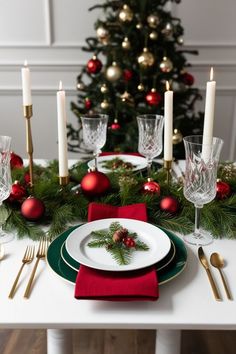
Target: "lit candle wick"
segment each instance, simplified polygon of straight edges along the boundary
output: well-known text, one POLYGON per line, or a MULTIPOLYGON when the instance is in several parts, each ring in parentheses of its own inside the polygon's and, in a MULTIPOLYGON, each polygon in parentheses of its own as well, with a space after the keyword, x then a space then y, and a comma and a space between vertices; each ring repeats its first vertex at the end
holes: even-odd
POLYGON ((166 81, 166 90, 169 91, 170 89, 170 85, 168 81, 166 81))
POLYGON ((213 75, 214 77, 213 73, 214 75, 213 71, 213 67, 211 67, 210 74, 210 81, 213 81, 213 75))
POLYGON ((62 91, 62 81, 60 81, 59 84, 59 90, 62 91))

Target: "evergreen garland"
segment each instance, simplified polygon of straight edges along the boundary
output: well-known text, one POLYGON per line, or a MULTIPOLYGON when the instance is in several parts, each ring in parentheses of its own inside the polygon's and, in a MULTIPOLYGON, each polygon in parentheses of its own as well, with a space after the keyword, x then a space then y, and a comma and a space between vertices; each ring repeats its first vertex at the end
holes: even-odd
MULTIPOLYGON (((173 182, 168 189, 166 183, 166 173, 161 168, 157 171, 152 171, 151 177, 160 184, 161 190, 161 195, 154 194, 152 195, 144 194, 141 190, 143 185, 147 180, 145 174, 140 172, 135 174, 131 172, 121 173, 113 172, 108 175, 111 183, 111 190, 106 194, 101 197, 91 198, 87 198, 79 188, 79 184, 82 178, 87 172, 87 163, 76 163, 70 170, 70 183, 66 186, 62 188, 58 183, 58 161, 52 161, 45 167, 36 165, 34 168, 35 178, 33 195, 44 203, 45 207, 45 212, 43 217, 37 222, 29 222, 22 215, 20 211, 21 204, 18 201, 13 203, 8 200, 5 201, 0 209, 0 220, 3 225, 3 228, 9 232, 15 232, 19 238, 27 236, 35 240, 40 238, 45 232, 50 239, 56 237, 70 226, 81 221, 86 221, 88 204, 92 201, 119 206, 137 203, 146 203, 148 214, 148 221, 153 224, 182 234, 186 234, 193 231, 194 219, 194 208, 193 204, 186 200, 183 194, 183 188, 182 181, 173 182), (180 207, 178 211, 174 216, 161 211, 159 206, 161 198, 169 195, 174 197, 179 201, 180 207)), ((232 192, 231 197, 221 200, 215 199, 210 203, 205 205, 202 211, 201 223, 204 228, 212 233, 214 237, 218 238, 223 237, 232 238, 236 238, 236 167, 231 163, 224 163, 219 166, 218 177, 230 184, 232 192)), ((27 168, 12 169, 12 176, 13 180, 18 180, 23 186, 25 183, 24 178, 27 168)), ((27 195, 31 194, 30 188, 26 185, 27 195)))

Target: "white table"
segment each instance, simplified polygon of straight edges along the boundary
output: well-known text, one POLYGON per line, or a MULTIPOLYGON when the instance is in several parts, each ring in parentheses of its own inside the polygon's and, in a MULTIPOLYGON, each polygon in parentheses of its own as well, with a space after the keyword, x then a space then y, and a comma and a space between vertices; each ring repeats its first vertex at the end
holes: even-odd
MULTIPOLYGON (((217 269, 211 269, 218 283, 223 299, 222 303, 215 301, 205 271, 199 263, 197 256, 197 246, 188 246, 189 259, 186 269, 175 279, 164 285, 160 286, 160 299, 156 302, 130 302, 126 303, 114 302, 79 300, 75 300, 73 296, 73 286, 56 276, 50 268, 46 267, 44 261, 40 261, 35 284, 32 291, 31 296, 28 300, 24 299, 23 295, 33 264, 26 266, 21 279, 18 290, 13 300, 8 299, 8 294, 21 262, 25 247, 33 241, 26 240, 16 240, 4 245, 6 253, 5 259, 0 262, 0 301, 1 309, 0 328, 48 328, 48 354, 72 354, 70 332, 64 329, 86 328, 103 329, 113 328, 122 329, 128 328, 137 329, 157 329, 156 354, 178 354, 180 350, 180 334, 182 329, 221 329, 236 330, 236 302, 227 300, 217 269)), ((228 262, 225 272, 231 287, 232 294, 236 299, 236 241, 228 240, 216 240, 213 244, 204 248, 207 257, 214 251, 220 252, 228 262)))

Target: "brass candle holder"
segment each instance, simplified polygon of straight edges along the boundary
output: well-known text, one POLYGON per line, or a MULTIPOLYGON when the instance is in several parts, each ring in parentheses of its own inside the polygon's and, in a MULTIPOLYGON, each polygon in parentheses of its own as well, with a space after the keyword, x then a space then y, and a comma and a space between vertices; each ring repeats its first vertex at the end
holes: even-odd
POLYGON ((164 160, 164 169, 166 170, 167 174, 167 185, 169 186, 171 178, 172 164, 172 160, 164 160))
POLYGON ((61 186, 65 186, 69 183, 70 179, 69 176, 59 176, 59 183, 61 186))
POLYGON ((26 118, 26 150, 28 154, 29 158, 29 167, 30 181, 30 185, 32 188, 34 183, 33 176, 33 145, 31 129, 31 124, 30 120, 33 114, 33 112, 32 105, 24 105, 23 108, 24 117, 26 118))

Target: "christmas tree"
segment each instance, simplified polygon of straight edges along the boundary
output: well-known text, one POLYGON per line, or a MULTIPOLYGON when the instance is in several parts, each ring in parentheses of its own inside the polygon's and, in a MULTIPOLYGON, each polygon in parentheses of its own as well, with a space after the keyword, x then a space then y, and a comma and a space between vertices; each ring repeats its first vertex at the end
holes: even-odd
MULTIPOLYGON (((150 113, 163 114, 164 96, 167 80, 174 93, 174 123, 173 132, 174 156, 178 158, 183 157, 184 153, 182 137, 187 135, 202 134, 203 114, 194 110, 196 101, 201 99, 198 89, 193 87, 194 77, 187 71, 190 65, 185 57, 187 53, 197 54, 196 51, 187 51, 182 47, 184 31, 180 19, 172 16, 171 12, 166 9, 167 0, 108 0, 102 4, 95 5, 88 10, 100 9, 104 10, 104 20, 98 19, 95 24, 96 36, 87 38, 84 50, 92 53, 91 57, 86 66, 80 72, 77 79, 78 99, 77 103, 72 102, 72 109, 78 118, 77 124, 68 124, 69 151, 79 152, 83 147, 81 131, 80 116, 86 113, 101 113, 108 114, 110 118, 106 147, 110 151, 137 151, 138 140, 137 123, 136 118, 138 114, 146 114, 150 113)), ((178 3, 182 0, 172 0, 172 2, 178 3)))

